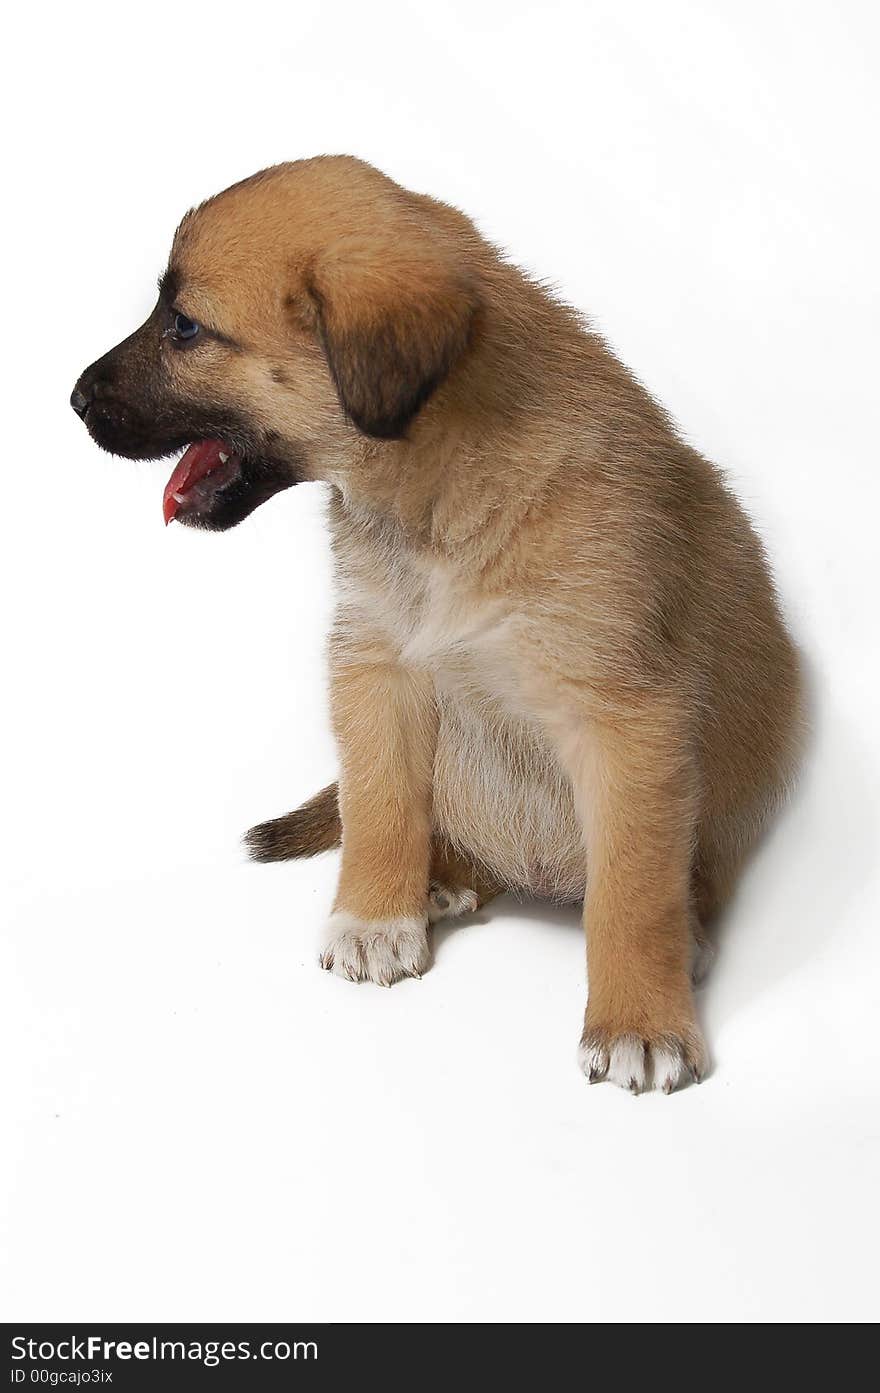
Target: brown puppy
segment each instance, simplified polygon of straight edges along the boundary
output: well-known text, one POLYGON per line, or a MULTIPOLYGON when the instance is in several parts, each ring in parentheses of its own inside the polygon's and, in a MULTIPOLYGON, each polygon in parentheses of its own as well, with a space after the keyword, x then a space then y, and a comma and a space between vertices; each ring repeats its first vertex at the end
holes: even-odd
POLYGON ((693 948, 730 892, 745 855, 794 773, 801 720, 798 662, 778 609, 760 542, 714 468, 680 440, 666 415, 577 316, 503 259, 459 212, 402 188, 353 158, 320 158, 264 171, 188 214, 178 229, 156 309, 144 327, 84 373, 71 398, 99 445, 130 457, 158 457, 193 443, 166 490, 166 516, 216 530, 233 525, 278 489, 308 478, 329 481, 339 597, 331 644, 332 714, 340 752, 340 785, 293 815, 253 830, 251 846, 265 860, 343 845, 339 887, 323 950, 322 964, 352 979, 389 984, 429 966, 428 919, 472 907, 500 889, 585 901, 590 989, 580 1056, 589 1079, 669 1089, 707 1067, 690 988, 693 948))

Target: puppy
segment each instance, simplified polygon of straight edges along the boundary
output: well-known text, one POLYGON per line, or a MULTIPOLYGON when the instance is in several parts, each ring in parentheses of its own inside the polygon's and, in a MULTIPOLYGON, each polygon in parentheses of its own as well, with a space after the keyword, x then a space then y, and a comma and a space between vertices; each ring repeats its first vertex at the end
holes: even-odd
POLYGON ((585 903, 589 993, 579 1058, 589 1080, 669 1092, 708 1067, 692 995, 692 966, 752 844, 791 782, 801 735, 801 682, 759 539, 714 467, 680 439, 667 416, 578 316, 504 259, 460 212, 404 189, 357 159, 326 156, 260 172, 187 214, 177 231, 155 309, 143 327, 82 373, 71 400, 99 446, 130 458, 156 458, 186 449, 165 490, 165 519, 219 531, 235 525, 276 492, 308 479, 327 481, 339 597, 330 648, 331 711, 340 757, 339 781, 295 813, 251 830, 250 847, 259 860, 312 854, 342 843, 341 871, 320 962, 351 980, 390 984, 429 967, 429 920, 471 909, 501 890, 585 903))

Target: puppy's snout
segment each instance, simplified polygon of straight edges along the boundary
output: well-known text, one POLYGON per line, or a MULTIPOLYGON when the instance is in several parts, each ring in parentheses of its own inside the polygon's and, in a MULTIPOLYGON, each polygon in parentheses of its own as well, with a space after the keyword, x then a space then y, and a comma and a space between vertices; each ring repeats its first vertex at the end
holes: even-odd
MULTIPOLYGON (((97 444, 112 453, 131 458, 149 458, 163 452, 164 440, 155 448, 156 434, 154 425, 156 406, 146 385, 149 375, 135 358, 120 360, 120 348, 116 348, 82 372, 76 382, 69 398, 71 406, 97 444)), ((179 443, 176 434, 171 449, 179 443)), ((160 393, 159 408, 164 404, 160 393)))

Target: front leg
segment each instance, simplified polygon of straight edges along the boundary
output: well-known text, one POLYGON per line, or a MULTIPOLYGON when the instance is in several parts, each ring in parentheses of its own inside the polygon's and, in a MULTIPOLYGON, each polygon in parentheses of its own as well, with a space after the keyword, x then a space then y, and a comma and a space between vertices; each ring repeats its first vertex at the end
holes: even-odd
POLYGON ((651 1086, 670 1093, 688 1075, 699 1081, 706 1068, 705 1048, 695 1016, 691 987, 692 917, 690 879, 696 799, 695 770, 685 721, 675 697, 624 702, 571 726, 563 746, 584 823, 587 851, 587 893, 585 903, 589 995, 580 1050, 580 1062, 591 1083, 606 1079, 635 1092, 651 1086))
POLYGON ((342 857, 339 883, 320 964, 354 981, 368 980, 387 986, 404 977, 419 977, 429 964, 427 903, 431 838, 431 788, 437 722, 432 679, 402 666, 384 640, 371 636, 357 639, 337 633, 331 649, 331 703, 334 728, 340 751, 339 803, 342 827, 342 857))

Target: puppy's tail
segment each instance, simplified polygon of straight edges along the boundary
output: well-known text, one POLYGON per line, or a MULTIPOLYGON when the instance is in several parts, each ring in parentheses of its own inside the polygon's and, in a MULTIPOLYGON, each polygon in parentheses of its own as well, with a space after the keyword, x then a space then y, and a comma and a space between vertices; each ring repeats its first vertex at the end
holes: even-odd
POLYGON ((271 862, 311 856, 338 847, 341 843, 341 824, 338 807, 338 785, 334 783, 322 790, 298 809, 280 817, 256 825, 245 834, 245 844, 252 859, 262 862, 271 862))

